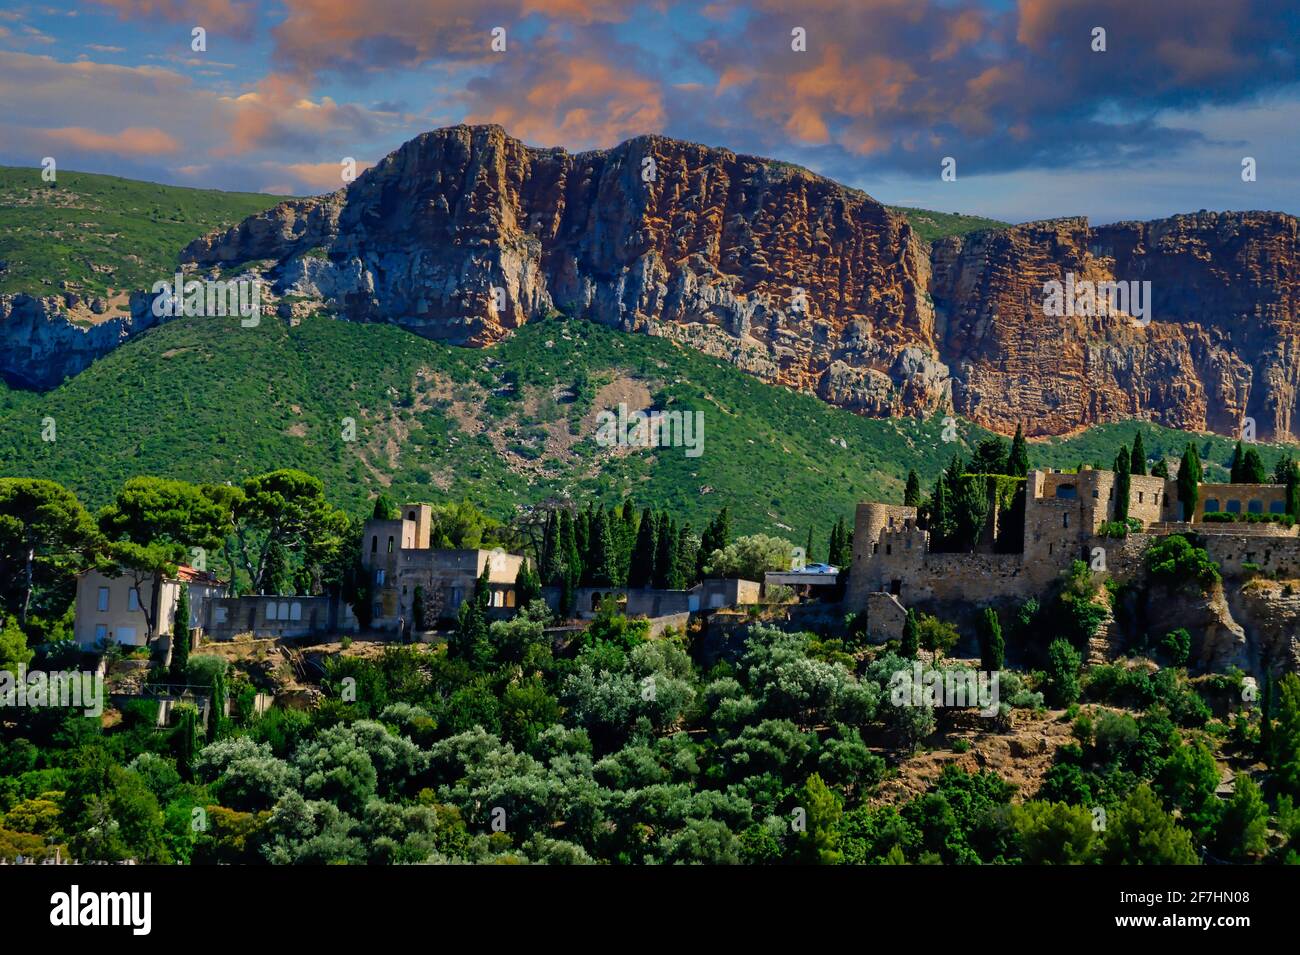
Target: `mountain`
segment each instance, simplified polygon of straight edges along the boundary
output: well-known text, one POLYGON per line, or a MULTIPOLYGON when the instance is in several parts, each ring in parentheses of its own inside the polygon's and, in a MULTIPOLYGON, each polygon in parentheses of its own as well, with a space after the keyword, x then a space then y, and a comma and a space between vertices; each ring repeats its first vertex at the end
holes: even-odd
POLYGON ((279 197, 182 188, 88 173, 59 171, 55 183, 42 181, 40 168, 0 167, 0 378, 27 387, 50 388, 85 368, 94 360, 155 323, 143 291, 176 271, 179 250, 198 233, 228 226, 278 203, 279 197))
POLYGON ((1033 435, 1067 434, 1090 425, 1134 418, 1181 428, 1237 433, 1244 415, 1255 418, 1258 436, 1292 439, 1297 402, 1296 310, 1300 276, 1296 217, 1265 212, 1201 213, 1152 222, 1092 227, 1083 219, 1064 219, 926 240, 908 219, 861 193, 794 166, 657 136, 639 137, 608 150, 577 153, 527 147, 495 126, 455 126, 418 136, 332 195, 291 201, 189 244, 182 257, 202 269, 243 270, 253 263, 295 310, 326 305, 349 320, 392 322, 437 340, 482 347, 555 310, 617 328, 673 338, 761 377, 869 416, 926 415, 947 407, 1003 434, 1022 422, 1033 435), (1084 316, 1045 313, 1044 282, 1083 281, 1150 282, 1149 324, 1124 311, 1084 316))
MULTIPOLYGON (((321 312, 356 321, 395 324, 437 341, 482 348, 557 312, 623 330, 670 338, 758 377, 870 417, 923 417, 949 411, 1007 435, 1021 422, 1031 436, 1066 436, 1096 424, 1140 420, 1180 429, 1235 435, 1250 417, 1260 439, 1294 440, 1297 429, 1297 300, 1300 278, 1296 217, 1268 212, 1196 213, 1153 222, 1092 226, 1080 217, 983 230, 979 219, 884 207, 869 196, 792 165, 656 136, 639 137, 608 150, 579 153, 528 147, 495 126, 455 126, 417 136, 335 193, 268 206, 265 196, 232 200, 212 215, 220 219, 242 202, 261 202, 245 219, 189 242, 180 259, 205 277, 262 277, 281 316, 299 318, 321 312), (1150 283, 1145 310, 1082 314, 1045 308, 1045 282, 1150 283)), ((137 292, 115 319, 50 296, 0 298, 0 375, 24 385, 46 389, 154 323, 147 294, 137 292)), ((162 255, 142 258, 158 279, 171 273, 162 255)))
MULTIPOLYGON (((321 476, 333 501, 360 513, 379 488, 397 499, 452 500, 466 497, 504 519, 519 505, 565 496, 614 502, 629 494, 639 502, 671 507, 699 528, 725 503, 739 532, 765 531, 802 542, 811 525, 821 542, 837 514, 849 518, 860 499, 900 501, 908 468, 920 472, 927 488, 954 452, 965 453, 988 432, 960 422, 955 442, 944 442, 941 419, 869 419, 761 382, 724 362, 661 338, 623 333, 584 321, 551 319, 530 323, 513 336, 478 351, 451 347, 390 326, 370 326, 309 316, 298 323, 266 320, 248 329, 234 319, 179 318, 128 342, 52 391, 0 390, 0 476, 39 476, 64 482, 92 507, 101 506, 131 475, 153 474, 197 481, 235 480, 278 467, 299 467, 321 476), (631 409, 700 410, 703 414, 703 453, 691 458, 680 448, 606 450, 595 442, 598 412, 621 403, 631 409), (356 442, 341 439, 347 417, 356 423, 356 442), (47 418, 54 423, 54 441, 42 440, 47 418)), ((1098 428, 1073 438, 1030 445, 1034 465, 1057 467, 1112 460, 1119 443, 1132 443, 1135 425, 1098 428)), ((1152 457, 1180 453, 1189 435, 1144 424, 1143 441, 1152 457)), ((1223 475, 1233 442, 1205 436, 1197 438, 1209 478, 1223 475)))

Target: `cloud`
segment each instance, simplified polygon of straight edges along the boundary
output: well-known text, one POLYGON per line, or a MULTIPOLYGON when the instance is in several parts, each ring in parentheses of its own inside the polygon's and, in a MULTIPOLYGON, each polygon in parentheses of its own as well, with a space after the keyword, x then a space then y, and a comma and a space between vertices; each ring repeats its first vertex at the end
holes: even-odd
POLYGON ((247 36, 253 24, 255 7, 251 2, 234 2, 230 0, 93 0, 93 2, 112 9, 123 19, 158 19, 204 27, 208 31, 225 32, 240 36, 247 36))
POLYGON ((157 127, 131 127, 114 134, 104 134, 80 126, 41 130, 40 134, 47 142, 89 152, 105 152, 120 155, 150 155, 175 153, 181 148, 176 139, 157 127))
POLYGON ((611 146, 634 136, 663 130, 667 115, 659 82, 629 68, 594 58, 567 56, 557 50, 542 57, 504 61, 489 75, 469 81, 467 93, 471 108, 467 121, 475 123, 498 123, 517 138, 541 145, 563 145, 575 149, 611 146))

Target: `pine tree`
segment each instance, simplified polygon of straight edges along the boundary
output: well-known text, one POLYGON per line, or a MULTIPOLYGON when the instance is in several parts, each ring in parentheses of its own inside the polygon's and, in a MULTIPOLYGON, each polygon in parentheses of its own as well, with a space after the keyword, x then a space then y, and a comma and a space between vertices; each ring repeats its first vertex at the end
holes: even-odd
POLYGON ((919 623, 915 610, 909 608, 906 613, 899 652, 902 657, 909 659, 915 659, 920 648, 920 640, 919 623))
POLYGON ((643 510, 629 569, 628 586, 632 588, 647 588, 654 584, 657 541, 657 524, 648 506, 643 510))
POLYGON ((1115 461, 1116 478, 1114 488, 1114 520, 1118 522, 1125 522, 1129 515, 1129 502, 1131 489, 1130 466, 1131 457, 1127 447, 1121 445, 1115 461))
POLYGON ((985 609, 980 621, 979 632, 979 639, 981 654, 981 667, 988 672, 996 672, 1003 668, 1005 657, 1005 644, 999 619, 996 611, 990 607, 985 609))
POLYGON ((187 583, 181 582, 174 616, 170 670, 173 682, 184 682, 191 648, 190 617, 190 603, 187 583))
POLYGON ((1029 469, 1027 445, 1021 426, 1018 422, 1009 453, 1007 470, 1011 476, 1026 477, 1029 469))
POLYGON ((915 507, 919 507, 921 503, 921 495, 919 478, 914 470, 909 470, 907 477, 903 502, 905 506, 915 507))
POLYGON ((1182 457, 1177 478, 1178 497, 1183 509, 1183 521, 1192 522, 1199 499, 1199 486, 1203 477, 1202 466, 1196 446, 1189 442, 1182 457))
POLYGON ((1146 455, 1140 430, 1135 436, 1130 463, 1130 471, 1132 475, 1143 476, 1147 475, 1146 455))

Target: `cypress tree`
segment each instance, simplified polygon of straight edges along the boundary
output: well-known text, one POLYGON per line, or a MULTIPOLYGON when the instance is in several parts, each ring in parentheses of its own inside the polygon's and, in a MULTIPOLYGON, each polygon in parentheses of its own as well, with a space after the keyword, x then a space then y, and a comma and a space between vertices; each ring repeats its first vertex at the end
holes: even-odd
POLYGON ((227 720, 225 715, 226 689, 225 673, 217 672, 213 679, 210 707, 211 711, 209 738, 209 742, 214 742, 223 738, 226 734, 227 720))
POLYGON ((178 719, 177 728, 173 739, 178 770, 182 778, 187 781, 193 781, 193 762, 199 748, 197 710, 192 704, 184 703, 177 707, 178 719))
POLYGON ((906 613, 899 654, 908 659, 915 659, 920 648, 920 641, 919 624, 915 610, 909 608, 906 613))
POLYGON ((677 588, 688 588, 694 585, 695 580, 692 576, 696 565, 698 544, 689 522, 683 525, 678 535, 675 565, 677 572, 677 588))
POLYGON ((1199 500, 1199 486, 1203 476, 1201 461, 1195 445, 1189 442, 1182 457, 1177 478, 1178 497, 1183 509, 1183 520, 1191 523, 1199 500))
POLYGON ((1261 702, 1260 755, 1264 762, 1271 767, 1273 762, 1272 750, 1273 738, 1273 680, 1266 665, 1265 670, 1261 702))
POLYGON ((378 520, 392 520, 397 518, 399 512, 396 506, 386 494, 381 494, 376 498, 372 514, 372 518, 378 520))
POLYGON ((906 482, 903 502, 905 506, 915 507, 919 507, 921 503, 921 495, 919 479, 914 470, 909 470, 906 482))
POLYGON ((560 568, 558 538, 558 521, 556 511, 552 508, 548 513, 543 533, 543 537, 539 559, 539 575, 544 584, 551 585, 557 583, 560 568))
POLYGON ((564 596, 563 611, 567 614, 572 613, 576 589, 583 574, 583 567, 581 553, 578 548, 576 537, 576 518, 567 508, 560 513, 558 542, 562 577, 560 582, 564 596))
POLYGON ((810 564, 816 562, 814 555, 813 530, 810 525, 808 532, 805 547, 804 562, 810 564))
MULTIPOLYGON (((516 577, 515 585, 517 602, 516 607, 522 608, 527 606, 542 595, 540 579, 529 562, 525 560, 521 565, 516 577)), ((421 590, 417 587, 416 595, 420 596, 421 590)))
POLYGON ((951 502, 949 500, 947 486, 944 476, 942 474, 937 481, 931 500, 928 518, 931 550, 942 552, 948 549, 955 527, 951 502))
POLYGON ((1261 484, 1266 482, 1266 472, 1261 458, 1257 450, 1252 447, 1245 450, 1242 465, 1242 483, 1253 484, 1261 484))
POLYGON ((1245 483, 1243 474, 1244 464, 1243 442, 1239 439, 1235 446, 1232 458, 1230 464, 1230 483, 1236 484, 1245 483))
POLYGON ((1130 466, 1131 457, 1127 448, 1121 445, 1115 461, 1116 478, 1114 488, 1114 520, 1120 522, 1126 521, 1129 515, 1129 502, 1131 489, 1130 466))
POLYGON ((833 529, 829 559, 830 565, 842 568, 846 567, 851 561, 851 554, 849 550, 849 537, 846 523, 841 515, 837 520, 833 529))
POLYGON ((170 672, 173 682, 184 682, 191 648, 191 636, 189 624, 190 614, 190 605, 187 584, 182 581, 175 611, 173 630, 170 672))
POLYGON ((1144 476, 1147 474, 1146 461, 1146 455, 1140 430, 1135 436, 1133 447, 1131 454, 1130 471, 1132 475, 1144 476))
POLYGON ((989 672, 1000 671, 1003 667, 1005 659, 1005 644, 999 619, 995 610, 990 607, 985 609, 979 623, 979 637, 982 669, 989 672))
POLYGON ((592 586, 614 586, 617 582, 616 560, 614 535, 612 530, 610 513, 602 506, 593 517, 591 528, 590 563, 591 567, 590 582, 592 586))
POLYGON ((654 572, 654 585, 656 589, 670 589, 672 580, 676 578, 675 567, 677 544, 675 526, 666 512, 660 515, 657 539, 657 548, 654 572))
POLYGON ((1168 462, 1162 457, 1152 468, 1150 472, 1151 476, 1168 479, 1169 475, 1168 468, 1168 462))
POLYGON ((657 541, 657 523, 648 507, 643 510, 629 569, 628 586, 634 588, 647 588, 654 584, 657 541))
POLYGON ((1021 426, 1018 422, 1016 431, 1010 448, 1008 460, 1008 472, 1011 476, 1026 477, 1029 469, 1027 446, 1021 426))

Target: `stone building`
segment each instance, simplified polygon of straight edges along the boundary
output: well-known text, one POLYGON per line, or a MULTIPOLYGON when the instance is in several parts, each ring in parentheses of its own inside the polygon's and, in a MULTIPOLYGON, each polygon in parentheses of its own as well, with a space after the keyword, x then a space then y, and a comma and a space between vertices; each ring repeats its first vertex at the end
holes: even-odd
POLYGON ((1145 550, 1158 537, 1191 530, 1203 537, 1207 551, 1229 577, 1252 569, 1300 576, 1300 529, 1275 523, 1205 522, 1206 513, 1285 514, 1285 486, 1202 484, 1191 521, 1184 521, 1176 480, 1147 476, 1131 476, 1128 513, 1142 528, 1124 537, 1100 537, 1102 525, 1115 520, 1116 473, 1088 468, 1076 473, 1034 470, 1025 481, 1023 529, 1010 537, 1021 542, 1016 552, 995 552, 988 533, 973 553, 933 553, 929 547, 929 532, 918 527, 916 508, 867 502, 857 505, 852 566, 845 600, 847 609, 868 615, 868 632, 886 639, 899 626, 897 607, 942 605, 946 601, 974 607, 1042 596, 1076 558, 1094 563, 1100 558, 1110 576, 1126 581, 1140 570, 1145 550), (895 598, 895 602, 880 600, 881 593, 895 598), (882 619, 872 622, 873 611, 882 619))
POLYGON ((369 575, 373 591, 372 628, 395 630, 401 625, 415 629, 425 628, 413 620, 415 589, 422 588, 428 626, 456 619, 462 601, 473 595, 479 577, 487 567, 491 591, 489 616, 510 617, 517 611, 516 579, 525 558, 499 550, 435 548, 431 546, 432 508, 427 504, 405 504, 400 507, 400 517, 392 520, 371 519, 366 522, 362 539, 362 563, 369 575))

